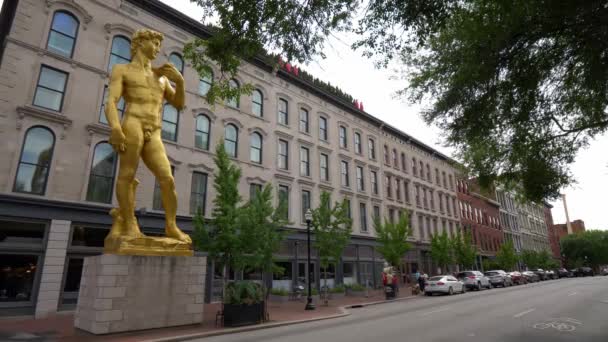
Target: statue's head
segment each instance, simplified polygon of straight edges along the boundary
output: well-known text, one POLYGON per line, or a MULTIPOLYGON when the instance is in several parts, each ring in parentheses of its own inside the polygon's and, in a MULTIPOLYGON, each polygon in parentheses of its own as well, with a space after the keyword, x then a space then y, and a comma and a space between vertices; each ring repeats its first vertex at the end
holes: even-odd
POLYGON ((138 53, 143 53, 148 58, 152 60, 155 59, 160 49, 160 45, 163 39, 163 34, 159 32, 148 29, 140 29, 135 32, 132 38, 131 43, 131 54, 132 58, 138 53))
POLYGON ((390 267, 389 266, 389 264, 386 260, 384 263, 384 268, 390 267))

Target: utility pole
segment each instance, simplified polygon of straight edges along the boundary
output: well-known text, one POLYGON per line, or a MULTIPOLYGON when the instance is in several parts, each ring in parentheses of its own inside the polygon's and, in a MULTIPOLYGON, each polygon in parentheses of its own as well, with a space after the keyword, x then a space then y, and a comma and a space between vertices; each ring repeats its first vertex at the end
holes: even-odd
POLYGON ((565 212, 566 220, 567 231, 568 235, 572 234, 573 233, 571 225, 569 218, 568 209, 567 207, 566 196, 565 194, 561 194, 562 198, 562 200, 565 212))

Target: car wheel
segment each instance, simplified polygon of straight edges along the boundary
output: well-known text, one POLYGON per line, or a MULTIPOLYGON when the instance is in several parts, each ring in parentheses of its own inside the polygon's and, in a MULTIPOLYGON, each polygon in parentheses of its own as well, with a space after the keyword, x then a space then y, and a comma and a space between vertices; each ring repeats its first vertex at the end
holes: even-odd
POLYGON ((492 286, 489 282, 486 288, 488 289, 488 290, 492 288, 492 286))
POLYGON ((480 291, 481 289, 481 284, 482 283, 478 282, 476 287, 476 291, 480 291))
POLYGON ((466 286, 463 285, 461 291, 462 294, 466 293, 466 286))
POLYGON ((428 296, 432 296, 432 293, 430 292, 425 292, 425 295, 428 296))
POLYGON ((448 295, 452 296, 450 295, 453 295, 453 288, 451 287, 449 287, 448 294, 448 295))

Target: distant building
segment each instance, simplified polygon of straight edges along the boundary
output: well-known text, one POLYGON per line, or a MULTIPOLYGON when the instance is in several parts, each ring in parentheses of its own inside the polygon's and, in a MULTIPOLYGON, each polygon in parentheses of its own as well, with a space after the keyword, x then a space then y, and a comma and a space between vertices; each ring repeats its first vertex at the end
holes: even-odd
MULTIPOLYGON (((551 226, 550 239, 551 245, 551 249, 554 257, 561 259, 561 250, 560 241, 564 236, 568 235, 567 223, 562 224, 555 224, 551 226)), ((583 220, 575 220, 571 222, 572 233, 577 233, 586 231, 585 225, 583 220)))

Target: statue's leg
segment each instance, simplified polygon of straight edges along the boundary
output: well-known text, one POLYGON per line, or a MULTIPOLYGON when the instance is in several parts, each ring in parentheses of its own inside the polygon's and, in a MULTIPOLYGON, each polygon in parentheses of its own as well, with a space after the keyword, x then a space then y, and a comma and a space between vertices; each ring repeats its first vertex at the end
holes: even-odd
POLYGON ((184 242, 191 243, 191 238, 177 227, 176 221, 177 201, 177 194, 175 190, 175 184, 171 169, 171 166, 167 157, 164 146, 161 139, 160 130, 157 130, 151 133, 149 141, 144 145, 142 153, 142 160, 155 176, 160 186, 162 201, 165 212, 166 225, 165 226, 166 235, 184 242))
POLYGON ((137 183, 135 176, 138 166, 141 153, 143 146, 143 133, 140 123, 134 119, 128 119, 123 122, 123 132, 126 137, 126 150, 119 154, 119 169, 116 186, 116 195, 119 206, 120 216, 122 220, 122 228, 123 235, 138 237, 142 235, 140 231, 134 214, 135 206, 135 190, 137 183))

